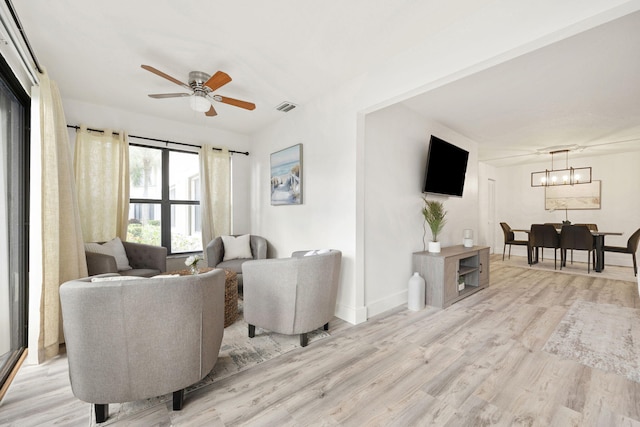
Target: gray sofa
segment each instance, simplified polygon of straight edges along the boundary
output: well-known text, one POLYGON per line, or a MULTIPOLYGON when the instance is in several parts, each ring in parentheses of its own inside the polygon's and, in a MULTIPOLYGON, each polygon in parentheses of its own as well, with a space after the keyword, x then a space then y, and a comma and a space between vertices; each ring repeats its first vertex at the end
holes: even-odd
POLYGON ((151 277, 161 273, 166 272, 167 249, 164 247, 131 242, 122 242, 130 265, 133 269, 119 271, 114 256, 85 250, 89 277, 91 276, 108 273, 115 273, 126 276, 151 277))
POLYGON ((242 266, 244 278, 244 317, 249 326, 249 337, 255 336, 255 326, 283 334, 300 334, 300 345, 304 347, 308 341, 307 333, 323 326, 327 331, 329 321, 334 318, 341 265, 341 251, 332 250, 327 252, 310 256, 304 256, 308 251, 294 252, 291 258, 247 261, 242 266))
POLYGON ((65 282, 60 288, 63 322, 72 391, 78 399, 95 404, 96 422, 103 422, 108 416, 108 404, 133 401, 173 393, 173 409, 181 409, 185 388, 203 379, 213 368, 217 359, 224 331, 225 272, 218 269, 202 274, 177 277, 139 278, 125 277, 112 274, 99 276, 100 282, 92 282, 90 278, 65 282))
POLYGON ((207 260, 207 266, 215 268, 221 268, 227 270, 233 271, 237 274, 239 290, 243 290, 243 276, 242 267, 243 263, 249 260, 263 259, 267 259, 267 240, 260 236, 254 235, 250 235, 250 245, 252 258, 245 258, 223 261, 224 257, 224 245, 221 237, 217 237, 208 244, 206 248, 207 260))

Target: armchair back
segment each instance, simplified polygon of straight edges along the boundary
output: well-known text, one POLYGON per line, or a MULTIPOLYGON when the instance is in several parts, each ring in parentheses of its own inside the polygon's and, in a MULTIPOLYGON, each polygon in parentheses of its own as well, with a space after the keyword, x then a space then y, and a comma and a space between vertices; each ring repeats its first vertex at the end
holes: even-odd
POLYGON ((339 250, 332 250, 326 253, 309 256, 303 256, 307 251, 294 252, 291 258, 248 261, 243 264, 244 286, 244 316, 248 324, 264 328, 281 334, 304 334, 329 323, 335 313, 342 254, 339 250))
POLYGON ((60 288, 63 321, 72 390, 75 396, 84 401, 99 404, 133 401, 175 392, 203 379, 212 369, 217 359, 223 335, 225 273, 221 270, 214 270, 203 274, 178 277, 163 277, 133 280, 131 278, 114 276, 109 281, 93 282, 88 278, 66 282, 60 288))

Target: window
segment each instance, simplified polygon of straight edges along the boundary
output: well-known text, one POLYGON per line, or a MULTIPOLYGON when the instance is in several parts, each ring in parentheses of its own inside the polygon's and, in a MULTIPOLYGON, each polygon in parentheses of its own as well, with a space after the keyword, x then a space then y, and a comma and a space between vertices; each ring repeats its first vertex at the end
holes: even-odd
POLYGON ((197 153, 180 151, 164 148, 130 145, 130 210, 127 241, 165 246, 170 254, 202 251, 201 231, 199 161, 197 153))
POLYGON ((0 390, 9 379, 27 345, 28 263, 29 167, 29 110, 30 100, 2 57, 0 57, 0 390))

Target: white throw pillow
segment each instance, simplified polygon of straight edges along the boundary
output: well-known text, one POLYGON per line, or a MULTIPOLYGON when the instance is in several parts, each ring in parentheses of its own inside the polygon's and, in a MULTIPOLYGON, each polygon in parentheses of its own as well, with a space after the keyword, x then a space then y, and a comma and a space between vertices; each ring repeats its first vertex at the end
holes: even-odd
POLYGON ((238 237, 230 236, 221 236, 223 242, 224 250, 224 254, 223 261, 231 260, 236 259, 251 259, 252 255, 250 245, 250 235, 243 235, 238 237))
POLYGON ((123 244, 119 237, 117 237, 103 244, 93 243, 85 243, 85 250, 88 251, 113 256, 115 259, 118 271, 131 270, 132 268, 129 263, 123 244))

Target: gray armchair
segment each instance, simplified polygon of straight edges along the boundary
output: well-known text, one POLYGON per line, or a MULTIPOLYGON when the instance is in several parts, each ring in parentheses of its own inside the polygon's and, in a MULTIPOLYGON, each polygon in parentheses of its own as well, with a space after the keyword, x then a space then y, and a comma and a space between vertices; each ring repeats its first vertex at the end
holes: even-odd
POLYGON ((212 369, 216 363, 224 331, 225 275, 223 270, 213 270, 207 273, 179 277, 137 278, 119 276, 114 274, 101 276, 98 282, 92 282, 90 278, 66 282, 60 288, 63 322, 72 391, 78 399, 95 404, 96 422, 104 422, 108 417, 108 404, 133 401, 173 393, 173 410, 182 409, 184 389, 204 378, 212 369))
POLYGON ((305 257, 306 251, 294 252, 291 258, 248 261, 242 265, 244 280, 244 317, 249 326, 249 337, 254 337, 256 326, 281 334, 300 334, 300 345, 304 347, 308 342, 307 333, 323 326, 327 331, 329 321, 334 317, 335 311, 341 263, 341 252, 335 249, 324 253, 305 257))
POLYGON ((211 241, 206 247, 207 261, 208 266, 214 268, 221 268, 227 270, 234 271, 237 275, 239 289, 243 289, 243 274, 242 267, 243 263, 249 260, 267 259, 267 242, 265 238, 255 235, 250 235, 250 246, 252 258, 243 258, 224 261, 224 246, 222 238, 220 236, 211 241))
POLYGON ((108 273, 115 273, 126 276, 151 277, 166 271, 167 249, 164 247, 131 242, 122 242, 130 265, 132 269, 119 271, 117 265, 115 257, 111 255, 85 250, 89 277, 90 276, 108 273))

